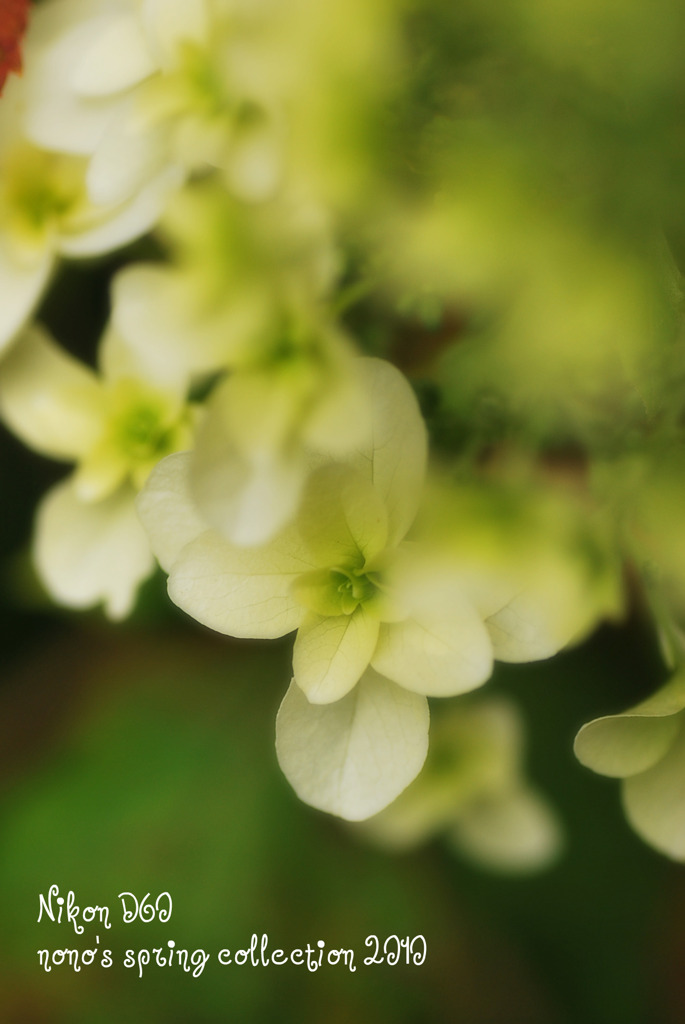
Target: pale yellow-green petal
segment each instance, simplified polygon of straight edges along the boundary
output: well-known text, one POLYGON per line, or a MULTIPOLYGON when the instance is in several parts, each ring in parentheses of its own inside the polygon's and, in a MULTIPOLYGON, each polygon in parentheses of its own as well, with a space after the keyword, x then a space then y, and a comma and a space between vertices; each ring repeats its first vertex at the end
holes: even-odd
POLYGON ((477 802, 465 811, 453 828, 450 839, 456 849, 480 865, 496 871, 521 873, 537 871, 548 865, 559 855, 562 845, 562 831, 556 816, 547 802, 534 791, 522 786, 507 793, 477 802))
POLYGON ((13 258, 6 245, 0 243, 0 359, 4 350, 10 346, 33 312, 47 285, 55 260, 52 252, 48 250, 41 254, 37 260, 26 266, 20 264, 13 258))
POLYGON ((363 448, 371 430, 372 400, 365 382, 365 359, 351 357, 351 346, 343 340, 331 335, 330 348, 337 351, 337 357, 329 370, 329 377, 321 386, 326 390, 310 413, 304 426, 303 439, 305 446, 325 457, 344 459, 359 446, 363 448))
POLYGON ((98 367, 101 375, 109 385, 124 381, 125 385, 119 385, 122 392, 127 388, 132 392, 136 389, 143 394, 146 390, 155 394, 169 406, 169 418, 179 417, 184 404, 190 381, 190 372, 180 373, 175 378, 166 373, 160 380, 155 376, 154 368, 145 361, 141 352, 127 341, 111 321, 106 328, 98 349, 98 367))
POLYGON ((298 524, 315 560, 320 567, 351 566, 360 567, 366 562, 370 562, 384 550, 388 535, 388 518, 383 502, 373 485, 359 473, 349 467, 330 464, 312 473, 305 488, 298 517, 298 524))
POLYGON ((122 204, 101 209, 93 208, 90 226, 86 227, 78 221, 74 224, 65 223, 57 244, 58 251, 65 256, 76 258, 85 258, 102 255, 120 248, 154 228, 171 190, 180 184, 180 175, 176 169, 169 168, 154 176, 122 204))
POLYGON ((110 95, 127 89, 139 83, 155 71, 156 67, 137 19, 131 11, 113 15, 110 21, 86 49, 73 71, 70 83, 75 92, 84 97, 98 97, 110 95))
POLYGON ((546 605, 542 594, 536 599, 523 594, 513 596, 500 610, 488 617, 486 625, 491 638, 495 658, 501 661, 521 663, 549 658, 559 650, 571 638, 563 628, 563 624, 557 622, 554 606, 546 605))
POLYGON ((679 714, 685 707, 685 678, 678 675, 644 702, 622 713, 602 717, 583 726, 575 739, 574 750, 581 763, 601 774, 614 777, 627 777, 643 772, 658 762, 669 749, 680 726, 679 714))
POLYGON ((405 621, 385 623, 381 626, 377 647, 372 659, 372 665, 378 671, 407 689, 430 696, 451 696, 468 692, 483 684, 490 676, 492 669, 492 651, 489 637, 477 612, 464 598, 454 594, 440 606, 430 609, 424 607, 405 621))
POLYGON ((199 515, 190 494, 189 485, 189 467, 190 453, 184 452, 167 456, 154 468, 136 502, 139 516, 148 536, 152 550, 165 571, 169 572, 185 546, 207 530, 207 524, 199 515))
POLYGON ((247 381, 237 374, 223 384, 212 397, 207 415, 197 437, 191 465, 191 490, 201 512, 210 525, 235 544, 254 545, 267 542, 294 517, 307 473, 307 464, 301 451, 287 444, 289 414, 281 409, 277 394, 271 402, 269 392, 253 392, 247 381))
POLYGON ((113 619, 124 618, 132 608, 138 587, 153 569, 154 561, 147 539, 135 512, 133 490, 127 486, 102 502, 86 503, 80 501, 70 480, 51 490, 40 505, 37 517, 34 554, 38 574, 55 600, 69 607, 84 608, 103 603, 108 616, 113 619))
POLYGON ((303 621, 298 632, 293 651, 293 669, 295 680, 310 702, 320 704, 335 702, 347 694, 357 683, 369 665, 377 640, 379 628, 379 621, 360 607, 353 614, 324 617, 311 613, 303 621))
POLYGON ((114 106, 109 98, 84 100, 72 89, 71 78, 91 46, 95 44, 104 24, 109 21, 104 5, 98 5, 101 10, 94 9, 92 0, 64 0, 58 4, 40 4, 32 10, 31 29, 26 44, 24 81, 27 99, 26 130, 32 140, 46 149, 70 153, 91 154, 106 131, 114 106))
POLYGON ((128 460, 115 444, 106 439, 102 443, 97 445, 78 465, 72 478, 74 489, 80 500, 87 502, 100 501, 109 496, 125 482, 129 472, 128 460))
POLYGON ((298 534, 286 528, 268 544, 259 548, 243 548, 232 545, 214 531, 208 531, 187 545, 172 566, 169 579, 169 593, 173 601, 200 622, 220 632, 237 637, 270 639, 282 636, 298 627, 304 612, 291 593, 292 582, 299 574, 312 568, 298 534))
POLYGON ((293 680, 279 711, 276 728, 276 751, 281 769, 299 797, 312 806, 349 820, 362 820, 376 814, 394 800, 419 772, 425 759, 428 745, 429 710, 426 699, 402 689, 368 669, 360 682, 348 695, 333 704, 315 705, 310 703, 293 680))
POLYGON ((115 326, 149 369, 150 377, 161 382, 166 378, 176 379, 188 371, 201 373, 215 370, 226 361, 226 340, 213 323, 206 324, 194 309, 192 282, 179 273, 167 267, 150 264, 133 264, 122 269, 114 278, 112 288, 112 316, 115 326), (188 339, 191 333, 193 341, 189 346, 188 339))
POLYGON ((441 703, 432 721, 430 750, 423 771, 400 798, 370 823, 365 831, 370 837, 389 848, 408 849, 451 827, 478 804, 496 799, 520 786, 523 735, 520 715, 515 705, 501 697, 479 697, 441 703))
POLYGON ((168 132, 164 126, 144 126, 136 121, 132 105, 123 107, 108 123, 106 132, 89 163, 86 178, 88 193, 93 203, 105 205, 122 204, 129 200, 150 181, 159 175, 168 162, 168 132))
POLYGON ((247 546, 266 543, 295 516, 307 470, 306 462, 293 450, 252 453, 242 451, 218 422, 216 414, 210 412, 198 434, 190 465, 190 486, 196 504, 208 523, 231 542, 247 546))
POLYGON ((182 46, 191 43, 204 47, 209 45, 211 37, 211 20, 206 0, 193 0, 192 4, 186 0, 142 0, 141 9, 141 22, 145 30, 150 45, 159 62, 165 66, 173 66, 180 56, 182 46))
POLYGON ((628 820, 642 838, 664 854, 678 861, 685 860, 685 724, 682 714, 678 719, 679 733, 663 758, 646 771, 633 776, 622 783, 622 800, 628 820))
POLYGON ((98 350, 98 367, 101 374, 108 382, 112 382, 123 379, 138 380, 145 377, 145 371, 138 352, 127 344, 120 332, 110 322, 105 330, 100 342, 98 350))
POLYGON ((57 346, 45 331, 36 326, 24 331, 0 366, 0 414, 7 425, 28 445, 43 454, 56 458, 75 459, 89 451, 99 438, 103 423, 102 395, 100 385, 92 372, 57 346))
POLYGON ((389 363, 378 359, 363 359, 362 368, 371 405, 371 428, 369 438, 348 461, 374 484, 386 506, 389 525, 389 544, 395 544, 405 536, 415 517, 418 509, 425 472, 427 453, 427 433, 419 407, 410 385, 402 373, 389 363))

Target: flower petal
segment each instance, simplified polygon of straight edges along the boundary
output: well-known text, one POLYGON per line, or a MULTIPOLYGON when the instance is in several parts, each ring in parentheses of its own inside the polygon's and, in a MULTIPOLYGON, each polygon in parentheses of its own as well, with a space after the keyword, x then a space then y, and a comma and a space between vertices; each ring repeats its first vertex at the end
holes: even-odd
POLYGON ((73 488, 72 481, 68 480, 50 491, 39 507, 36 530, 35 557, 38 573, 49 591, 57 601, 69 607, 83 608, 104 602, 107 615, 113 619, 124 618, 132 608, 138 586, 152 571, 154 562, 148 542, 135 511, 133 489, 124 486, 114 495, 101 502, 85 503, 79 500, 73 488))
POLYGON ((237 374, 225 382, 212 397, 207 415, 198 434, 191 464, 191 491, 199 509, 210 525, 233 543, 241 545, 265 544, 295 516, 308 466, 301 454, 276 442, 272 448, 260 438, 260 428, 265 431, 264 421, 269 419, 264 403, 244 404, 242 382, 237 374), (254 424, 254 431, 251 436, 245 429, 254 424), (242 410, 246 421, 237 424, 242 410))
POLYGON ((180 174, 174 169, 169 169, 152 180, 126 202, 108 211, 104 210, 101 218, 90 228, 71 233, 65 231, 59 238, 58 249, 63 255, 76 258, 90 257, 107 253, 125 245, 149 231, 156 225, 170 191, 180 183, 180 174))
POLYGON ((599 773, 613 777, 627 777, 643 772, 657 763, 669 749, 680 727, 679 713, 685 708, 685 679, 678 675, 644 702, 620 714, 602 717, 584 725, 576 736, 574 750, 579 762, 599 773))
POLYGON ((86 155, 92 153, 107 129, 108 120, 117 107, 110 99, 84 101, 72 87, 72 76, 87 52, 110 22, 111 16, 107 3, 90 0, 65 0, 58 4, 46 4, 35 7, 26 46, 25 73, 24 81, 27 99, 26 132, 34 142, 45 149, 86 155))
POLYGON ((482 800, 469 807, 452 830, 451 838, 454 846, 479 864, 494 870, 512 872, 537 871, 549 864, 560 852, 562 841, 560 825, 548 803, 534 791, 522 787, 496 798, 482 800))
POLYGON ((159 462, 150 475, 136 502, 139 516, 148 535, 151 547, 162 568, 168 573, 185 546, 207 530, 207 525, 200 517, 190 495, 188 480, 190 452, 183 452, 170 455, 159 462))
POLYGON ((425 759, 428 745, 429 710, 425 698, 405 691, 368 669, 356 688, 334 704, 312 705, 293 680, 279 711, 276 726, 276 751, 281 768, 300 799, 317 808, 350 820, 362 820, 376 814, 397 797, 419 772, 425 759))
POLYGON ((677 737, 664 757, 649 769, 624 781, 622 785, 622 795, 625 812, 633 828, 649 843, 666 855, 680 861, 685 860, 685 720, 681 714, 677 719, 680 728, 677 737))
POLYGON ((392 365, 382 360, 369 358, 362 361, 371 405, 372 426, 369 440, 348 461, 373 483, 386 504, 389 523, 389 544, 394 545, 404 537, 416 516, 424 478, 427 454, 427 433, 416 398, 405 377, 392 365))
POLYGON ((379 621, 359 607, 352 615, 324 616, 310 614, 303 622, 298 632, 293 651, 293 669, 295 680, 311 703, 324 704, 336 701, 346 695, 357 683, 369 665, 378 637, 379 621))
POLYGON ((130 199, 150 181, 158 176, 167 163, 168 149, 167 137, 164 128, 147 126, 139 124, 129 106, 124 106, 109 123, 107 132, 98 146, 89 164, 86 177, 88 192, 93 202, 99 205, 116 205, 130 199))
POLYGON ((129 88, 142 81, 157 69, 148 48, 145 37, 133 13, 114 14, 110 21, 103 25, 99 34, 86 49, 71 76, 71 86, 80 96, 90 97, 107 96, 129 88))
POLYGON ((207 531, 185 547, 170 570, 169 593, 173 601, 200 622, 220 632, 237 637, 270 639, 282 636, 297 628, 303 618, 303 610, 295 601, 291 591, 292 582, 300 574, 313 568, 298 532, 290 528, 283 531, 264 547, 247 549, 233 546, 214 531, 207 531))
POLYGON ((28 266, 22 266, 12 259, 5 246, 0 243, 0 353, 12 342, 16 335, 32 314, 47 284, 54 262, 53 254, 47 251, 39 261, 28 266))
POLYGON ((186 373, 214 371, 223 363, 225 355, 225 341, 216 330, 206 331, 193 307, 191 294, 183 277, 166 266, 150 264, 134 264, 119 271, 113 280, 112 293, 112 315, 114 324, 150 370, 150 377, 162 383, 168 378, 173 380, 186 373), (188 346, 188 335, 192 330, 193 346, 188 346))
POLYGON ((387 514, 378 493, 370 482, 349 467, 329 464, 315 471, 309 479, 305 488, 298 517, 298 524, 317 564, 322 567, 349 566, 371 561, 386 548, 388 530, 387 514))
POLYGON ((479 616, 470 603, 457 593, 452 593, 448 600, 442 600, 431 609, 423 606, 405 621, 382 624, 377 647, 371 662, 376 670, 407 689, 430 696, 450 696, 465 693, 481 685, 489 678, 492 670, 492 650, 487 632, 479 616))
POLYGON ((159 61, 166 65, 173 65, 178 58, 182 45, 191 42, 205 48, 210 42, 210 20, 206 0, 194 0, 189 5, 188 0, 143 0, 141 14, 142 24, 148 36, 149 44, 159 61))
POLYGON ((28 445, 43 454, 58 458, 75 459, 85 454, 97 440, 103 424, 101 387, 93 373, 58 347, 42 329, 33 326, 23 334, 3 362, 0 371, 0 414, 9 427, 28 445))
POLYGON ((492 643, 495 658, 501 661, 519 663, 546 659, 552 656, 573 639, 577 632, 578 623, 575 615, 571 620, 565 615, 555 599, 541 592, 537 594, 520 593, 513 597, 501 608, 485 620, 492 643))

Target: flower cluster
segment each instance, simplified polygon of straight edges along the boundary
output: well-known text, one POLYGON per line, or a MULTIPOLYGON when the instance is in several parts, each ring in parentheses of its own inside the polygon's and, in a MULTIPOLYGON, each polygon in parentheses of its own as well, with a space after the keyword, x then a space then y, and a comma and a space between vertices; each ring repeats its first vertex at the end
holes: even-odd
MULTIPOLYGON (((682 222, 672 184, 683 176, 667 130, 648 128, 660 155, 631 186, 633 109, 650 127, 679 66, 643 58, 660 47, 659 29, 629 4, 611 40, 621 68, 619 104, 586 47, 562 47, 535 4, 518 0, 500 17, 472 0, 453 10, 437 0, 418 6, 381 0, 45 0, 30 11, 18 0, 0 14, 0 375, 0 418, 29 447, 75 467, 39 504, 33 562, 52 598, 73 609, 102 604, 111 619, 128 615, 156 559, 167 574, 170 598, 198 622, 232 637, 266 640, 294 633, 292 678, 275 723, 278 762, 302 800, 353 821, 381 812, 416 778, 428 753, 429 699, 462 697, 486 683, 497 660, 522 663, 548 658, 624 610, 626 568, 646 593, 678 674, 685 571, 671 524, 683 498, 654 452, 668 449, 676 466, 682 441, 682 287, 674 253, 682 222), (98 258, 107 283, 108 316, 95 358, 79 358, 52 335, 43 299, 60 289, 60 262, 98 258), (570 110, 568 131, 557 127, 560 109, 570 110)), ((494 863, 541 864, 559 846, 556 824, 521 776, 517 713, 505 702, 473 706, 466 702, 438 733, 438 747, 476 750, 474 774, 429 769, 377 826, 388 835, 451 828, 455 843, 494 863)), ((651 843, 685 858, 677 817, 683 801, 662 782, 678 759, 683 701, 667 690, 626 714, 586 725, 575 745, 584 764, 624 777, 628 815, 651 843)), ((604 22, 587 9, 578 39, 600 38, 604 22)))

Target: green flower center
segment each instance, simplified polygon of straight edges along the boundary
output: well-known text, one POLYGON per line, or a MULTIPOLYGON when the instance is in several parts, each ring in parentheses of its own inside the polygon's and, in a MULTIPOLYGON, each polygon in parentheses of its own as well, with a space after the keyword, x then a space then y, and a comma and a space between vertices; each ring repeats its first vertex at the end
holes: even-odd
POLYGON ((139 402, 127 409, 118 421, 115 428, 117 444, 127 459, 134 463, 145 462, 165 454, 169 447, 172 432, 161 407, 151 402, 139 402))
POLYGON ((250 132, 261 126, 266 115, 258 104, 248 99, 239 98, 235 95, 232 80, 222 55, 190 41, 186 41, 179 46, 175 68, 157 76, 147 82, 142 94, 144 109, 158 121, 173 118, 184 117, 212 123, 223 123, 230 132, 250 132))
POLYGON ((21 145, 13 151, 3 169, 3 185, 0 197, 0 206, 10 227, 21 241, 30 242, 43 236, 78 211, 86 202, 84 179, 84 161, 78 158, 43 152, 28 145, 21 145))
POLYGON ((150 470, 161 458, 188 445, 191 425, 188 410, 179 404, 172 396, 150 390, 132 379, 124 378, 117 381, 109 393, 109 405, 108 428, 103 443, 103 450, 107 458, 113 459, 126 468, 136 487, 142 486, 150 470))
POLYGON ((297 579, 293 587, 294 596, 304 607, 320 615, 328 616, 351 615, 359 607, 367 604, 378 595, 379 586, 374 573, 367 572, 361 567, 336 567, 329 569, 323 569, 304 574, 297 579))
POLYGON ((231 99, 227 94, 225 81, 216 63, 204 49, 190 43, 185 43, 181 49, 180 69, 177 73, 176 83, 181 109, 210 118, 223 116, 231 99))
POLYGON ((339 596, 339 601, 343 614, 352 614, 360 604, 365 604, 375 593, 377 588, 369 575, 359 573, 354 570, 350 572, 343 569, 331 569, 330 574, 331 584, 339 596))

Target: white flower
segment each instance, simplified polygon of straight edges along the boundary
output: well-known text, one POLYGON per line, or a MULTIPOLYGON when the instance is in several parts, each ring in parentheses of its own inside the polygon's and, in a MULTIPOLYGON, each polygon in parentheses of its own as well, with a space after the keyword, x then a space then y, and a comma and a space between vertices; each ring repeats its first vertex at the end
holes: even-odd
POLYGON ((490 640, 479 616, 454 587, 448 596, 441 587, 435 601, 394 590, 396 565, 402 567, 406 549, 402 543, 414 519, 421 494, 426 454, 425 430, 414 396, 400 372, 380 360, 361 360, 373 400, 372 429, 366 442, 342 464, 326 463, 311 474, 297 519, 263 546, 247 550, 231 544, 205 525, 190 542, 186 530, 176 535, 178 519, 170 520, 173 509, 191 505, 195 529, 199 514, 190 497, 187 476, 191 455, 183 455, 165 461, 154 471, 139 501, 140 513, 162 565, 170 573, 169 588, 172 599, 201 622, 226 634, 242 637, 273 638, 299 628, 294 650, 295 680, 311 702, 326 704, 340 699, 354 687, 369 664, 384 675, 417 692, 432 695, 463 692, 485 681, 492 664, 490 640))
POLYGON ((251 44, 257 18, 256 6, 222 0, 53 0, 38 9, 26 44, 30 103, 28 123, 32 138, 46 147, 89 156, 88 187, 91 197, 98 202, 121 202, 166 167, 201 168, 208 164, 225 169, 229 183, 248 198, 261 197, 273 190, 279 171, 279 128, 268 91, 263 93, 268 70, 251 44))
POLYGON ((8 426, 28 445, 45 455, 78 463, 74 473, 47 493, 39 508, 35 536, 35 558, 39 575, 54 598, 66 606, 82 608, 104 601, 108 616, 119 619, 129 613, 139 583, 150 574, 154 564, 150 548, 135 511, 134 497, 158 458, 189 444, 190 420, 182 389, 171 391, 146 378, 120 338, 109 331, 100 349, 100 377, 64 352, 39 328, 28 329, 18 340, 0 368, 0 414, 8 426))
POLYGON ((117 275, 113 287, 114 323, 158 377, 178 366, 200 373, 239 369, 259 362, 262 349, 274 347, 273 335, 279 331, 285 310, 315 310, 328 300, 339 266, 328 215, 324 209, 293 189, 266 203, 250 207, 230 196, 216 179, 208 179, 181 190, 170 202, 159 227, 171 250, 171 262, 128 266, 117 275))
POLYGON ((265 543, 296 515, 315 452, 321 457, 344 457, 363 442, 369 428, 370 387, 359 360, 354 358, 345 337, 328 323, 284 316, 283 321, 271 326, 265 337, 255 339, 253 359, 216 388, 207 405, 207 414, 190 460, 190 484, 195 501, 207 522, 239 546, 265 543))
POLYGON ((86 162, 83 158, 39 149, 24 137, 21 120, 23 82, 13 78, 8 83, 0 105, 0 352, 7 346, 31 314, 42 295, 58 256, 80 258, 96 256, 121 246, 150 229, 156 221, 170 187, 176 179, 168 174, 157 176, 121 204, 94 205, 88 197, 85 185, 86 162))
POLYGON ((298 628, 294 651, 295 684, 286 696, 278 721, 277 746, 280 763, 298 792, 309 803, 349 818, 367 817, 384 806, 414 777, 425 757, 428 722, 426 695, 460 693, 483 683, 492 665, 490 641, 479 615, 453 587, 446 606, 442 590, 436 602, 393 593, 392 560, 402 561, 403 541, 416 515, 427 457, 425 429, 412 391, 398 370, 376 359, 362 362, 373 399, 372 429, 366 442, 342 464, 325 463, 309 478, 298 517, 268 544, 256 549, 237 548, 204 524, 191 498, 188 477, 190 455, 174 455, 157 466, 139 500, 139 510, 160 563, 170 573, 169 590, 173 600, 198 620, 222 632, 241 637, 275 638, 298 628))
MULTIPOLYGON (((518 597, 520 588, 498 585, 487 602, 481 591, 478 604, 468 596, 473 587, 452 557, 436 567, 434 548, 424 560, 421 544, 406 540, 421 499, 426 457, 426 432, 414 395, 399 370, 379 360, 361 359, 371 403, 371 428, 363 443, 337 460, 316 458, 296 518, 267 543, 257 548, 237 547, 211 528, 192 491, 192 454, 184 453, 167 458, 155 468, 138 501, 139 511, 161 565, 169 574, 169 594, 178 605, 208 627, 236 637, 277 638, 297 629, 293 655, 294 678, 277 721, 277 752, 282 768, 300 796, 314 806, 353 820, 365 818, 387 805, 417 774, 426 752, 428 720, 427 697, 462 694, 483 684, 492 670, 494 636, 504 656, 516 660, 550 655, 551 642, 544 627, 535 629, 534 610, 518 597), (487 604, 490 623, 477 605, 487 604)), ((221 460, 216 459, 216 470, 222 491, 221 460)), ((485 582, 494 587, 490 571, 485 582)))
POLYGON ((172 264, 133 265, 116 276, 113 289, 113 322, 135 348, 140 359, 159 380, 192 369, 196 374, 231 373, 215 384, 204 429, 197 439, 191 467, 192 492, 207 521, 236 544, 257 544, 269 540, 295 513, 308 472, 310 451, 339 455, 353 450, 366 434, 368 398, 359 374, 354 345, 334 321, 326 302, 337 264, 327 221, 321 210, 291 193, 257 207, 248 207, 225 194, 214 179, 184 190, 171 202, 161 228, 172 243, 172 264))
POLYGON ((574 750, 581 763, 601 774, 622 779, 622 801, 628 820, 642 838, 663 853, 679 861, 685 860, 685 676, 680 672, 648 699, 623 713, 602 717, 583 726, 576 737, 574 750))

